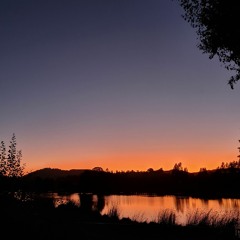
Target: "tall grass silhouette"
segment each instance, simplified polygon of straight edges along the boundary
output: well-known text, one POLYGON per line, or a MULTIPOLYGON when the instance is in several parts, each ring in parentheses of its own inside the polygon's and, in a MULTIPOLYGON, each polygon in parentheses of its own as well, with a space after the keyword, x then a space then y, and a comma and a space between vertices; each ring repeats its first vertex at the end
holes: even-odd
POLYGON ((169 209, 165 209, 165 210, 159 212, 157 217, 156 222, 161 225, 176 225, 176 214, 173 210, 169 209))
POLYGON ((112 205, 109 209, 107 213, 107 216, 113 220, 119 220, 120 218, 120 213, 119 209, 117 205, 112 205))
POLYGON ((187 215, 186 225, 191 226, 207 226, 217 228, 222 228, 227 227, 234 226, 238 223, 239 219, 239 211, 231 212, 220 213, 215 211, 210 210, 206 212, 202 211, 198 211, 200 210, 198 208, 196 211, 192 213, 187 215))

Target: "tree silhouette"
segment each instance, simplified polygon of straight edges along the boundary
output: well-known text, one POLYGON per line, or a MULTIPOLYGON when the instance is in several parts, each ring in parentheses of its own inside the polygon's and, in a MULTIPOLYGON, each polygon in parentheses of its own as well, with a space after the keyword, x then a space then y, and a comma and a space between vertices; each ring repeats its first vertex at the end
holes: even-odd
POLYGON ((235 71, 235 73, 228 82, 233 90, 235 84, 240 78, 240 39, 239 16, 239 0, 177 0, 185 12, 183 16, 184 19, 191 24, 192 27, 195 28, 200 41, 198 48, 205 53, 209 54, 209 58, 212 59, 216 55, 223 64, 227 70, 235 71))
POLYGON ((7 164, 6 160, 7 162, 6 155, 6 149, 4 141, 1 141, 0 150, 0 175, 1 175, 5 176, 7 173, 7 164))
POLYGON ((12 177, 15 176, 15 170, 16 156, 17 152, 16 147, 16 138, 14 133, 10 142, 8 153, 7 164, 8 176, 12 177))
POLYGON ((4 176, 13 177, 20 177, 24 175, 25 164, 22 164, 22 152, 21 150, 17 150, 17 143, 15 134, 13 134, 11 139, 8 152, 8 156, 6 158, 6 151, 5 144, 2 140, 0 147, 1 152, 0 153, 0 174, 4 176))
POLYGON ((182 163, 180 162, 175 164, 174 163, 173 171, 183 171, 182 163))
POLYGON ((91 170, 94 171, 103 172, 103 168, 101 167, 95 167, 91 170))
POLYGON ((154 169, 153 168, 149 168, 148 167, 147 172, 151 172, 149 173, 154 172, 154 169))

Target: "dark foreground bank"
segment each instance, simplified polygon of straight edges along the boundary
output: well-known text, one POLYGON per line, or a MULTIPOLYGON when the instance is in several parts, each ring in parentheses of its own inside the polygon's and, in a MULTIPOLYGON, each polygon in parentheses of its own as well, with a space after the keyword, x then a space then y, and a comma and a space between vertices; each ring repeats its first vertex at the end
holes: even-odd
POLYGON ((177 225, 174 220, 174 215, 171 213, 160 219, 158 223, 137 222, 129 219, 120 219, 115 208, 108 214, 102 216, 98 211, 90 209, 86 205, 84 208, 78 207, 70 203, 61 205, 57 208, 53 207, 52 201, 48 199, 20 200, 13 198, 8 195, 0 195, 0 211, 1 215, 0 220, 1 236, 5 236, 8 239, 42 239, 46 240, 75 239, 91 240, 100 239, 115 239, 119 240, 134 239, 148 239, 191 240, 224 240, 238 239, 235 235, 235 220, 229 221, 222 220, 212 224, 208 215, 200 219, 196 219, 187 225, 183 226, 177 225))
POLYGON ((233 235, 233 230, 228 229, 215 229, 202 226, 188 226, 184 227, 178 226, 163 226, 151 223, 150 224, 144 223, 125 223, 121 221, 117 222, 89 221, 80 221, 69 219, 53 220, 33 217, 23 220, 7 221, 1 226, 3 236, 8 236, 8 239, 47 239, 51 240, 56 239, 56 240, 63 239, 82 239, 86 240, 105 239, 150 239, 148 240, 155 239, 184 240, 190 239, 193 240, 203 239, 208 240, 219 239, 217 240, 226 239, 224 240, 238 239, 233 235))

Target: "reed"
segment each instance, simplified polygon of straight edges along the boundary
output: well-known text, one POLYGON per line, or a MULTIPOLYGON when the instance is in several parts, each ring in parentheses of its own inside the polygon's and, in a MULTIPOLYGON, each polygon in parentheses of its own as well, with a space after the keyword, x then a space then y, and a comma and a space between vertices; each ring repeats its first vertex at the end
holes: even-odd
POLYGON ((218 228, 224 228, 234 226, 237 224, 239 217, 239 212, 237 211, 233 213, 229 213, 221 214, 215 211, 214 213, 212 210, 210 210, 206 212, 200 211, 197 209, 196 211, 192 213, 187 216, 186 225, 191 226, 202 226, 218 228))
POLYGON ((176 225, 176 215, 174 211, 169 209, 166 209, 158 213, 157 219, 156 222, 161 225, 176 225))
POLYGON ((120 212, 117 206, 114 205, 108 210, 107 215, 107 216, 111 218, 111 219, 118 220, 120 219, 120 212))

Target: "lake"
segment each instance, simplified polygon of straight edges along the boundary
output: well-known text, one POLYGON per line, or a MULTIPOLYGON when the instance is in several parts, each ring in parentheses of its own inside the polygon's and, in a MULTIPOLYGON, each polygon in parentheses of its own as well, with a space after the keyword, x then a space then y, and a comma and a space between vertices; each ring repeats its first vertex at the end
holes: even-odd
MULTIPOLYGON (((172 196, 160 196, 138 195, 118 195, 100 196, 89 193, 87 199, 91 201, 91 209, 98 209, 102 215, 107 213, 114 207, 118 208, 120 218, 126 217, 141 222, 157 221, 159 215, 164 211, 173 211, 176 215, 176 222, 182 225, 186 224, 187 219, 196 212, 200 214, 210 212, 215 216, 235 216, 239 214, 240 204, 240 199, 231 199, 227 198, 215 199, 205 199, 188 197, 172 196)), ((86 200, 86 194, 72 193, 74 194, 64 194, 52 193, 47 196, 52 197, 55 207, 57 207, 61 204, 65 204, 70 201, 80 207, 86 200)))

